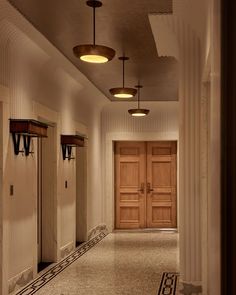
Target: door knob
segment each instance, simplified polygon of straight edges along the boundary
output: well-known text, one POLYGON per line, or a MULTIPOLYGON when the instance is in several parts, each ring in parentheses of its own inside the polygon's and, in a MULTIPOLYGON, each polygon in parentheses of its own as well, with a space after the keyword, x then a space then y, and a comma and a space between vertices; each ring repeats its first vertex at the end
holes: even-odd
POLYGON ((144 191, 144 183, 141 183, 141 188, 137 191, 140 191, 143 195, 144 191))
POLYGON ((155 191, 151 188, 151 184, 149 183, 147 183, 147 193, 149 194, 153 191, 155 191))

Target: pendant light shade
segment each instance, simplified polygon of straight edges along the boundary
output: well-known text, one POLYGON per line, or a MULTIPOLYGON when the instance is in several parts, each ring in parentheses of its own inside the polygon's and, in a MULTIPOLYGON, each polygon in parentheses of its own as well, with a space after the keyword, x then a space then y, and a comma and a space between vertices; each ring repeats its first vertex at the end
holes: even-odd
POLYGON ((146 109, 144 109, 140 108, 140 89, 144 86, 138 85, 134 87, 138 88, 138 108, 134 109, 130 109, 128 110, 129 114, 133 116, 134 117, 143 117, 149 114, 150 110, 146 109))
POLYGON ((119 98, 131 98, 135 96, 137 92, 137 90, 133 88, 131 88, 125 87, 125 71, 124 64, 126 60, 129 60, 129 58, 124 56, 123 57, 119 57, 119 60, 122 60, 123 64, 123 87, 112 88, 111 87, 110 92, 114 97, 119 98))
POLYGON ((88 1, 86 2, 88 6, 93 8, 93 44, 86 44, 75 46, 73 49, 74 55, 82 60, 82 61, 92 63, 105 63, 113 59, 115 55, 115 50, 109 47, 101 45, 97 45, 95 41, 96 34, 95 9, 102 6, 101 2, 97 0, 91 0, 93 1, 88 1))
POLYGON ((122 88, 114 88, 110 89, 110 93, 115 97, 120 98, 131 98, 135 96, 137 92, 137 90, 136 89, 124 87, 125 88, 120 87, 122 88))
POLYGON ((143 117, 149 114, 150 111, 146 109, 131 109, 127 111, 133 116, 136 117, 143 117))
POLYGON ((83 61, 91 63, 105 63, 113 59, 115 55, 115 51, 112 49, 105 46, 99 45, 93 45, 88 44, 84 45, 79 45, 75 47, 74 47, 73 51, 75 55, 76 56, 80 58, 83 61))

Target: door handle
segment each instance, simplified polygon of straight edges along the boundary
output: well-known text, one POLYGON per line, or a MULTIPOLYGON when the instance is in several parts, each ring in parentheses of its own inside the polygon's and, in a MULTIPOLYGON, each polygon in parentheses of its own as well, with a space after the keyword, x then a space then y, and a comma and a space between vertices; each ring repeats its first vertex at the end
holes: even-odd
POLYGON ((149 183, 147 183, 147 193, 149 194, 154 191, 151 187, 151 184, 149 183))
POLYGON ((144 183, 141 183, 141 188, 137 190, 140 191, 143 195, 144 191, 144 186, 145 188, 144 183))

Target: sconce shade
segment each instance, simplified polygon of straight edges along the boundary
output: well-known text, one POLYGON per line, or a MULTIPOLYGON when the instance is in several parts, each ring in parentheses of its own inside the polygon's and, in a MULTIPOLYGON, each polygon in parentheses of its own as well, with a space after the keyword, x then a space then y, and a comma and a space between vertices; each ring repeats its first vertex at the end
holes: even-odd
POLYGON ((12 133, 25 135, 33 137, 47 137, 47 131, 48 125, 39 121, 28 119, 10 119, 10 132, 12 133))
POLYGON ((84 145, 84 138, 82 136, 76 135, 61 135, 61 144, 69 146, 76 146, 83 147, 84 145))

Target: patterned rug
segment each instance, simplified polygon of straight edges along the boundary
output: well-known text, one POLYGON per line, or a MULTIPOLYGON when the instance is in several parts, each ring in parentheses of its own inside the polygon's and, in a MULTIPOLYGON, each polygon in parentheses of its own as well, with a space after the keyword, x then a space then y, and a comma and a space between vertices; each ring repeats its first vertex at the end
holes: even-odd
POLYGON ((176 292, 178 278, 179 274, 177 273, 168 272, 164 272, 162 276, 162 278, 159 289, 158 294, 159 295, 177 295, 176 292))
POLYGON ((84 243, 80 246, 71 254, 44 273, 40 276, 35 279, 29 284, 25 287, 16 293, 14 294, 17 295, 32 295, 61 272, 71 264, 84 254, 104 238, 106 234, 102 232, 94 238, 84 243))

